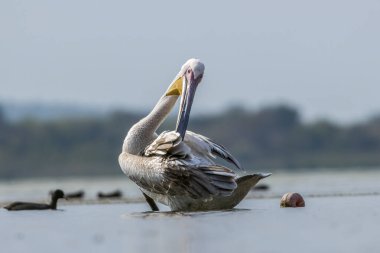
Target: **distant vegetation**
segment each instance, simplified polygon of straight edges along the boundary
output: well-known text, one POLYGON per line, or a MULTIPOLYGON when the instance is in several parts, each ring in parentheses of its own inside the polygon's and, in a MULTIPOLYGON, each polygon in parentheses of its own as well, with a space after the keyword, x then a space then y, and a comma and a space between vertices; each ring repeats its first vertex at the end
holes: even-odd
MULTIPOLYGON (((209 137, 228 148, 241 162, 246 169, 265 171, 273 171, 281 169, 295 170, 301 168, 333 167, 342 168, 353 166, 380 166, 380 117, 376 117, 368 121, 348 126, 340 126, 328 121, 322 121, 306 124, 301 122, 298 112, 293 108, 286 106, 274 106, 256 112, 235 108, 218 115, 203 117, 192 117, 189 129, 209 137)), ((115 112, 104 117, 66 119, 50 121, 39 121, 30 119, 16 122, 10 122, 6 120, 0 107, 0 178, 51 176, 102 175, 114 175, 121 174, 117 161, 121 148, 122 142, 130 126, 139 120, 143 115, 124 112, 115 112)), ((169 120, 162 129, 174 129, 174 120, 169 120)))

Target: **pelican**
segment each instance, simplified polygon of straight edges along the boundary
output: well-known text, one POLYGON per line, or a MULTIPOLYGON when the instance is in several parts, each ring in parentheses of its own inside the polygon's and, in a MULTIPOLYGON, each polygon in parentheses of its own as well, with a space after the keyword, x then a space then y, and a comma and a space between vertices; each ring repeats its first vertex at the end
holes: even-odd
POLYGON ((158 211, 155 201, 169 206, 172 211, 201 211, 231 209, 237 205, 246 195, 251 188, 260 180, 271 175, 259 173, 238 177, 232 169, 216 164, 216 157, 224 159, 239 169, 242 169, 241 165, 225 148, 206 137, 187 130, 191 108, 196 90, 203 77, 205 66, 199 59, 190 59, 182 67, 166 91, 149 114, 130 128, 122 146, 122 152, 119 156, 119 163, 123 172, 139 187, 153 211, 158 211), (159 135, 156 132, 159 127, 169 114, 180 96, 181 96, 180 106, 175 131, 165 131, 159 135))

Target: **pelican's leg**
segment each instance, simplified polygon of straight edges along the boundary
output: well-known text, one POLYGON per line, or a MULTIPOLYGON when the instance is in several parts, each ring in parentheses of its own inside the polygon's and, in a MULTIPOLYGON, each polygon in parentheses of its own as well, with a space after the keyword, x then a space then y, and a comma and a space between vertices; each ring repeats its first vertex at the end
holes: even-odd
POLYGON ((154 200, 143 192, 142 192, 146 200, 150 207, 151 207, 152 211, 159 211, 159 209, 154 200))

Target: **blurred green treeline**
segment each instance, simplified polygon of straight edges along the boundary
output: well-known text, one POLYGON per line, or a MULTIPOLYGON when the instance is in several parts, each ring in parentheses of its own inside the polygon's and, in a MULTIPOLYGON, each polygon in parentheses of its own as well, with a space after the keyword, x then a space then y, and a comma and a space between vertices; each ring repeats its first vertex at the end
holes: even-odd
MULTIPOLYGON (((265 108, 258 111, 249 111, 239 108, 233 108, 220 114, 205 116, 193 116, 190 121, 189 130, 205 135, 228 148, 240 161, 244 168, 260 171, 275 171, 281 169, 296 170, 294 169, 329 167, 343 168, 357 166, 380 166, 380 117, 375 117, 365 122, 342 126, 326 121, 321 121, 310 123, 303 123, 297 110, 288 106, 281 105, 265 108)), ((0 178, 32 177, 49 176, 71 176, 114 175, 121 174, 117 160, 123 140, 129 128, 144 115, 125 112, 115 112, 101 118, 66 119, 50 121, 39 121, 31 119, 11 123, 6 120, 0 108, 0 178)), ((175 123, 174 119, 169 119, 160 129, 174 129, 175 123)))

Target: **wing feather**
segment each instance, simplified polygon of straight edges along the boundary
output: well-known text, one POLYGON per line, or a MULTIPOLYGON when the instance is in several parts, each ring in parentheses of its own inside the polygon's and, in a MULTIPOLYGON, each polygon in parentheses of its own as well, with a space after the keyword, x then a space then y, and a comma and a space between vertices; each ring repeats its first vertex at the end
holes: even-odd
POLYGON ((217 156, 233 164, 238 168, 243 170, 242 166, 240 164, 236 158, 223 146, 213 141, 209 138, 199 134, 194 133, 190 131, 187 131, 185 136, 184 141, 187 145, 191 147, 192 150, 197 151, 198 154, 203 155, 208 155, 208 157, 212 159, 216 156, 217 156))
POLYGON ((140 159, 149 159, 149 163, 143 162, 139 163, 147 165, 142 176, 140 171, 136 170, 135 173, 130 173, 129 176, 133 181, 141 187, 154 193, 172 196, 189 196, 194 199, 207 198, 214 196, 229 196, 236 189, 237 185, 235 180, 236 176, 234 172, 228 168, 217 165, 210 161, 216 155, 233 163, 239 168, 242 168, 233 156, 221 146, 213 142, 209 139, 205 137, 188 131, 183 142, 179 133, 172 131, 161 133, 141 154, 140 159))
POLYGON ((148 156, 152 156, 156 155, 161 156, 175 156, 183 158, 189 155, 195 156, 201 160, 213 160, 216 156, 222 158, 228 162, 233 164, 238 168, 243 170, 243 168, 235 157, 223 146, 202 135, 187 131, 182 143, 180 136, 177 132, 173 131, 169 132, 165 131, 158 136, 142 153, 143 155, 148 156))
POLYGON ((163 170, 153 170, 146 168, 152 172, 148 177, 141 178, 139 175, 131 174, 129 176, 137 185, 154 193, 172 196, 189 196, 194 199, 207 198, 214 196, 229 196, 237 186, 234 172, 224 167, 215 165, 216 166, 199 167, 195 166, 191 167, 168 162, 163 170))

